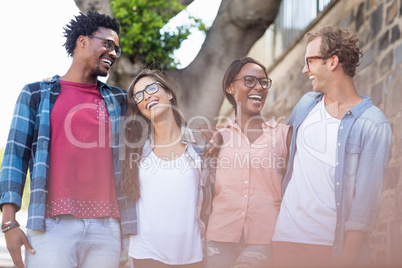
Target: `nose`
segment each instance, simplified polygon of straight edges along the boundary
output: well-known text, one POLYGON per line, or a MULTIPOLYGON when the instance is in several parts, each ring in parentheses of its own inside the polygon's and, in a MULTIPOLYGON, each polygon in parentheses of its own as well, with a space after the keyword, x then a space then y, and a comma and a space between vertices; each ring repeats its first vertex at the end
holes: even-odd
POLYGON ((261 85, 261 81, 259 80, 257 80, 257 82, 255 86, 254 85, 254 89, 259 90, 263 90, 263 87, 261 85))
POLYGON ((117 57, 117 53, 115 49, 113 49, 110 51, 108 52, 110 53, 114 56, 115 60, 117 57))
POLYGON ((302 73, 306 74, 309 72, 309 68, 308 70, 307 65, 304 65, 302 71, 302 73))
POLYGON ((144 99, 146 100, 150 98, 152 94, 147 93, 149 92, 144 91, 143 95, 144 93, 144 99))

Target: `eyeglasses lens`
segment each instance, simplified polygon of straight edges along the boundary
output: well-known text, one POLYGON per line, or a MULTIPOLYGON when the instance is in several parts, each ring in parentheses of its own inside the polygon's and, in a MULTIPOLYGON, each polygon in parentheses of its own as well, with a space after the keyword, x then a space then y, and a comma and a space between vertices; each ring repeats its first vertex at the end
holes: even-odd
POLYGON ((107 40, 106 47, 107 50, 111 52, 112 51, 114 50, 118 58, 119 57, 121 56, 121 52, 122 52, 121 48, 117 46, 116 45, 113 40, 107 40))
POLYGON ((249 76, 244 78, 244 82, 247 87, 251 88, 255 86, 257 81, 257 78, 252 76, 249 76))

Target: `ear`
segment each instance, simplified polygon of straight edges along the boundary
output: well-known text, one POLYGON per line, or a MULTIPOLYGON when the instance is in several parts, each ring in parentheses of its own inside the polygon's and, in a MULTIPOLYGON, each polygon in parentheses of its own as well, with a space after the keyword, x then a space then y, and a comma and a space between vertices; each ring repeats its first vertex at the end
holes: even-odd
POLYGON ((329 60, 330 62, 330 67, 331 71, 335 70, 339 64, 339 59, 337 55, 332 56, 329 60))
POLYGON ((173 99, 173 97, 169 92, 168 94, 168 99, 171 100, 173 99))
POLYGON ((79 46, 82 48, 84 48, 86 44, 87 41, 85 36, 81 35, 77 38, 76 44, 77 48, 79 46))
POLYGON ((226 87, 226 92, 232 95, 234 94, 234 91, 232 83, 227 89, 226 87))

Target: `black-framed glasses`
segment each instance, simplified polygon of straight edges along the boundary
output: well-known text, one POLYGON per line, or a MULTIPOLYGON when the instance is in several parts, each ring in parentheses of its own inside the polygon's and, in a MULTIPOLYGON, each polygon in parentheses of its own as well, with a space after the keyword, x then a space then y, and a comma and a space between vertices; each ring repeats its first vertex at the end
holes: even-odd
POLYGON ((88 35, 91 37, 96 38, 101 40, 106 41, 105 46, 106 49, 110 52, 115 51, 116 55, 117 58, 121 56, 122 50, 119 46, 117 46, 113 40, 108 39, 92 35, 88 35))
POLYGON ((145 92, 150 95, 152 95, 159 91, 159 85, 164 86, 158 82, 154 82, 146 86, 143 90, 139 91, 132 96, 131 99, 134 103, 138 105, 140 103, 144 100, 144 92, 145 92))
POLYGON ((272 80, 270 78, 266 77, 258 78, 254 76, 244 76, 244 77, 236 79, 233 81, 244 80, 244 85, 249 88, 252 88, 259 82, 262 88, 264 89, 268 89, 270 88, 272 84, 272 80))
POLYGON ((312 56, 308 57, 306 57, 304 58, 305 64, 305 65, 309 71, 310 68, 309 65, 311 60, 316 59, 324 59, 323 57, 319 56, 312 56))

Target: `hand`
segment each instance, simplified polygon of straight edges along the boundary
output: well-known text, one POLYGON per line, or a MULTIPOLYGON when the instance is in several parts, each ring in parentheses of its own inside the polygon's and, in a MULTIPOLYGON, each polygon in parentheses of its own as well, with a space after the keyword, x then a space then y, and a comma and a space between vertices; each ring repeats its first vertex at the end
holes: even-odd
MULTIPOLYGON (((216 129, 211 130, 213 131, 202 129, 201 130, 201 131, 204 136, 208 141, 210 144, 210 146, 206 152, 205 155, 206 158, 215 157, 217 157, 219 153, 221 146, 223 143, 223 139, 222 134, 216 129)), ((217 126, 217 128, 222 128, 219 126, 217 126)))
POLYGON ((16 227, 4 233, 6 241, 7 248, 14 263, 17 268, 25 268, 24 264, 22 260, 21 250, 21 246, 24 245, 26 250, 31 254, 35 254, 35 251, 30 244, 25 234, 20 228, 16 227))
POLYGON ((359 267, 359 264, 357 262, 357 257, 365 240, 367 233, 358 231, 348 231, 345 236, 343 248, 339 257, 332 262, 331 267, 352 268, 359 267))

